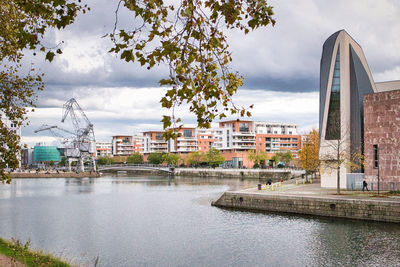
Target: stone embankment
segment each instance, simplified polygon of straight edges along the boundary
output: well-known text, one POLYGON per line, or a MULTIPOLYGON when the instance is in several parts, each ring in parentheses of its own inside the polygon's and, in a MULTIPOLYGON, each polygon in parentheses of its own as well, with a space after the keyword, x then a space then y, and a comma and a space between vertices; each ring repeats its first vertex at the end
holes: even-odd
POLYGON ((52 172, 48 173, 44 172, 38 172, 40 173, 32 172, 14 172, 10 174, 12 178, 88 178, 86 177, 92 178, 96 178, 101 176, 101 174, 100 173, 92 172, 83 172, 79 173, 71 172, 58 172, 60 173, 52 172))
POLYGON ((100 168, 100 172, 107 172, 111 173, 124 172, 135 175, 167 175, 197 177, 229 178, 258 179, 265 179, 270 178, 273 180, 285 180, 301 176, 304 172, 303 170, 287 169, 239 169, 207 168, 177 168, 164 166, 138 165, 121 165, 119 166, 104 166, 100 168))
POLYGON ((224 169, 218 168, 214 169, 210 168, 176 168, 174 171, 174 175, 179 176, 194 176, 207 177, 230 178, 242 178, 257 179, 270 178, 275 180, 280 179, 286 180, 301 175, 304 171, 299 171, 288 169, 224 169))
POLYGON ((321 216, 343 218, 375 221, 400 223, 400 198, 355 197, 344 195, 337 196, 325 194, 317 195, 304 195, 299 189, 297 193, 288 194, 273 192, 270 193, 261 191, 244 190, 240 191, 225 192, 218 200, 212 203, 212 205, 219 207, 247 210, 290 213, 299 214, 321 216))

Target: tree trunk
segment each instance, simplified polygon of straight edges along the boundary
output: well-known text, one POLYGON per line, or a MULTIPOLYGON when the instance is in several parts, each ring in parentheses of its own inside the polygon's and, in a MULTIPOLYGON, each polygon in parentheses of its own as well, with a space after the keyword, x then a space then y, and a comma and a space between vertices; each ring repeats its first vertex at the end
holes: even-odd
POLYGON ((340 194, 340 164, 341 166, 340 161, 341 163, 340 158, 340 141, 338 138, 337 153, 337 194, 340 194))

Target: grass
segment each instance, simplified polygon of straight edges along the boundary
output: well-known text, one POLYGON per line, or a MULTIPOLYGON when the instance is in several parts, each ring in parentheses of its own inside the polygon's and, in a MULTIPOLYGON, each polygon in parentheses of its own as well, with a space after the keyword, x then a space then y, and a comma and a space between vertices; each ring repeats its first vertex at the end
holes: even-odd
POLYGON ((10 241, 5 240, 0 238, 0 254, 10 257, 14 261, 18 261, 23 263, 30 267, 41 266, 67 267, 71 267, 71 265, 57 258, 50 254, 46 254, 40 251, 33 251, 29 249, 30 241, 29 241, 24 244, 17 240, 13 239, 10 241))

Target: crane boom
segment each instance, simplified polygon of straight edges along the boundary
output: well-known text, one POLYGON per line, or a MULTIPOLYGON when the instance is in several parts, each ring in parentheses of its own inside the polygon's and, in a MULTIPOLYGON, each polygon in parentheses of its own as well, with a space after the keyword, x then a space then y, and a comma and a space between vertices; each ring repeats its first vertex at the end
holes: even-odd
POLYGON ((96 152, 94 131, 93 129, 93 125, 88 118, 80 106, 74 98, 70 98, 63 106, 63 113, 61 121, 63 124, 68 117, 70 118, 73 126, 73 131, 64 129, 64 128, 57 126, 43 125, 34 132, 37 133, 43 131, 49 131, 56 137, 64 138, 64 143, 69 143, 66 147, 66 155, 69 160, 78 160, 79 162, 81 171, 84 171, 84 162, 91 161, 94 170, 96 169, 94 156, 96 152), (63 132, 71 135, 68 139, 58 132, 63 132))

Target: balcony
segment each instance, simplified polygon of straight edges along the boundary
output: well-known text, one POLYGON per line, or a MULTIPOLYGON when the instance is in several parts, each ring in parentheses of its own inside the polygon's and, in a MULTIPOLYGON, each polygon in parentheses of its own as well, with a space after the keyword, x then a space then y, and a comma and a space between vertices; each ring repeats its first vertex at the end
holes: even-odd
POLYGON ((233 145, 232 148, 235 149, 256 149, 256 146, 254 145, 233 145))
POLYGON ((256 142, 256 139, 238 139, 234 138, 233 141, 233 142, 248 143, 252 143, 256 142))
POLYGON ((177 141, 197 141, 197 137, 193 136, 191 137, 179 137, 178 136, 177 141))
POLYGON ((135 146, 131 143, 118 143, 117 146, 120 147, 130 147, 128 146, 132 147, 135 146))
POLYGON ((197 148, 185 148, 187 149, 183 148, 178 148, 177 152, 196 152, 197 150, 197 148))
POLYGON ((165 140, 151 140, 151 143, 165 143, 166 145, 167 141, 165 140))
POLYGON ((255 132, 233 132, 232 135, 235 136, 250 136, 255 137, 255 132))
POLYGON ((178 143, 177 146, 180 147, 197 147, 197 143, 178 143))

